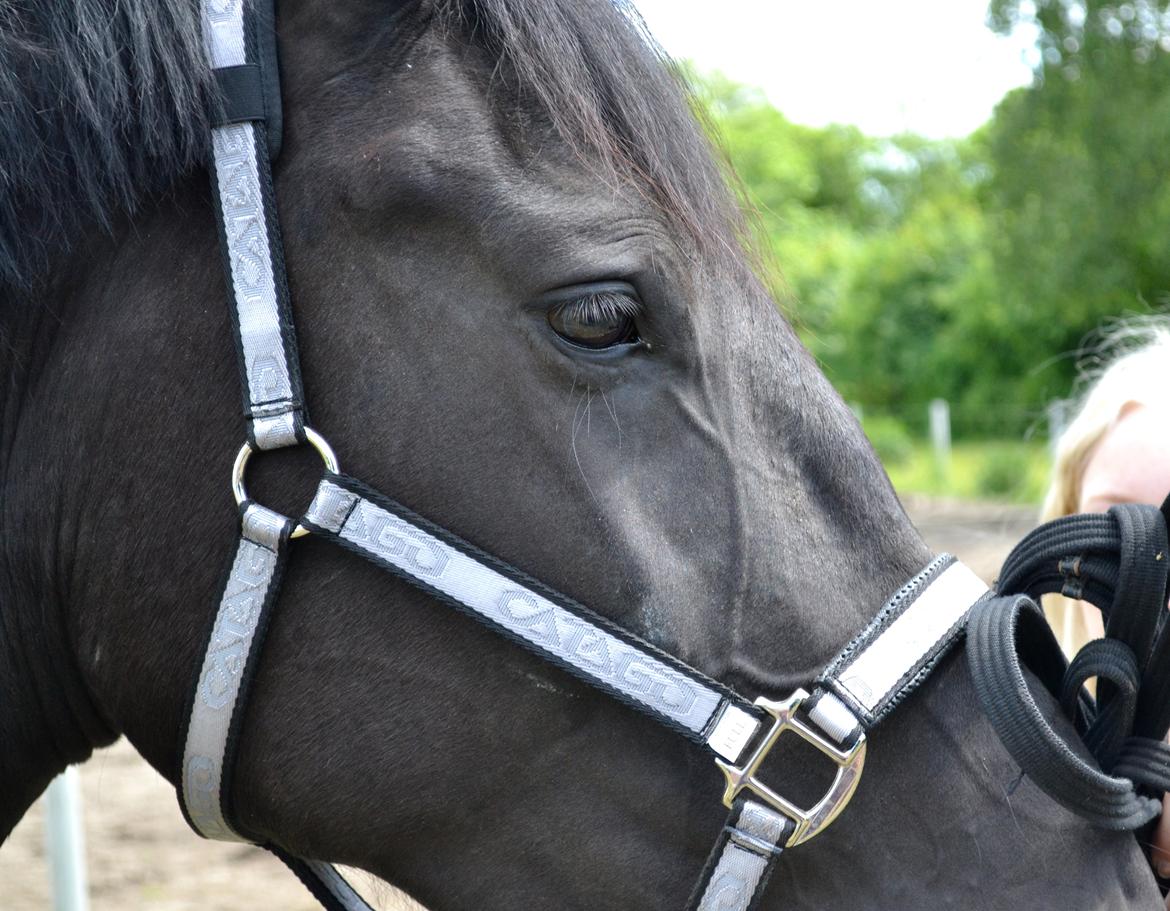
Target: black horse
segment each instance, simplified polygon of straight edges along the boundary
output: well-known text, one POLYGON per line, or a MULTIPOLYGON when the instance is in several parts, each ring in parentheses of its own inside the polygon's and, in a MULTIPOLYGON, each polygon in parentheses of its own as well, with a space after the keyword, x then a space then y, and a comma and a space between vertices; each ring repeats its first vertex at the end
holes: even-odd
MULTIPOLYGON (((684 96, 629 9, 608 0, 283 0, 278 11, 286 121, 275 181, 315 426, 331 439, 347 470, 747 694, 782 695, 807 682, 899 584, 929 559, 856 423, 778 314, 743 251, 744 224, 684 96), (608 279, 634 286, 621 303, 594 297, 549 315, 549 291, 608 279)), ((0 6, 0 204, 2 543, 0 562, 0 833, 5 836, 54 774, 124 734, 167 779, 176 780, 181 718, 235 527, 227 473, 242 434, 233 351, 206 173, 208 79, 194 0, 82 0, 0 6)), ((433 909, 680 909, 722 821, 720 776, 695 747, 354 557, 309 538, 297 546, 243 725, 237 815, 247 827, 296 853, 361 866, 402 887, 433 909)), ((977 709, 964 661, 953 659, 871 739, 867 773, 847 813, 825 834, 783 857, 767 908, 1157 908, 1160 898, 1133 837, 1089 829, 1020 776, 977 709)), ((307 471, 293 455, 258 457, 258 498, 295 515, 305 504, 307 471)))

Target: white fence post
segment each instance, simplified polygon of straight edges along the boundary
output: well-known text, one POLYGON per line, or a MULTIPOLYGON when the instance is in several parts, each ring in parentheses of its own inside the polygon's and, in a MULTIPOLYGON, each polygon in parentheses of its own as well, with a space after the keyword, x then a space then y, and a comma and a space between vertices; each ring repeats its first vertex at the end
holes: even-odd
POLYGON ((1056 399, 1049 402, 1047 407, 1048 439, 1050 454, 1054 454, 1058 443, 1067 428, 1069 413, 1069 401, 1062 399, 1056 399))
POLYGON ((929 425, 932 448, 934 453, 936 469, 940 478, 945 481, 949 476, 951 445, 951 427, 949 403, 945 399, 935 398, 929 404, 929 425))
POLYGON ((46 833, 48 857, 50 863, 55 911, 89 911, 84 835, 81 814, 81 800, 77 767, 71 766, 49 784, 46 801, 46 833))

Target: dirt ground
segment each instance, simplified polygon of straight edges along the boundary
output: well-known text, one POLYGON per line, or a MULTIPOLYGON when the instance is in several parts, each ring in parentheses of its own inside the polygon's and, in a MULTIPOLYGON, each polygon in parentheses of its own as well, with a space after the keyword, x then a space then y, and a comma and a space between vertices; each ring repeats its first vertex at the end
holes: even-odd
MULTIPOLYGON (((251 911, 271 909, 286 911, 315 911, 317 905, 281 863, 257 848, 204 841, 192 834, 180 816, 172 788, 134 753, 124 741, 97 753, 80 771, 92 911, 183 911, 197 908, 209 911, 251 911)), ((1011 546, 1034 525, 1034 509, 912 498, 905 503, 915 522, 935 551, 952 551, 990 582, 1011 546)), ((33 808, 0 850, 0 910, 5 911, 37 911, 53 907, 44 841, 43 800, 33 808)), ((421 907, 359 872, 351 879, 379 908, 389 911, 407 911, 421 907)))

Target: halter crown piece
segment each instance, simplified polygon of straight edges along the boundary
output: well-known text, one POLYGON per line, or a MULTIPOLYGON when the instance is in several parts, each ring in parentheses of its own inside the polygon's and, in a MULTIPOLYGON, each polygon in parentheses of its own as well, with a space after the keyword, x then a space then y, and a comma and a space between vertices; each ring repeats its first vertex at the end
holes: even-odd
MULTIPOLYGON (((859 783, 866 752, 866 734, 918 685, 959 638, 972 605, 988 596, 987 588, 970 570, 949 555, 939 556, 904 585, 810 685, 782 699, 747 699, 587 608, 342 473, 328 444, 308 426, 268 159, 279 144, 279 97, 271 1, 202 0, 204 41, 222 96, 212 118, 212 186, 243 388, 247 440, 236 461, 233 483, 240 512, 240 531, 184 726, 179 798, 189 825, 206 838, 259 842, 233 815, 233 774, 244 706, 279 588, 290 539, 308 532, 340 545, 451 605, 710 751, 725 780, 723 803, 731 812, 688 904, 698 911, 746 911, 756 905, 780 852, 815 837, 842 812, 859 783), (247 499, 243 469, 252 450, 313 444, 325 461, 324 477, 306 514, 297 523, 247 499), (785 731, 806 740, 836 768, 835 780, 811 808, 798 806, 760 779, 760 768, 785 731)), ((288 864, 329 911, 369 911, 361 897, 326 863, 294 857, 277 845, 264 844, 288 864)))

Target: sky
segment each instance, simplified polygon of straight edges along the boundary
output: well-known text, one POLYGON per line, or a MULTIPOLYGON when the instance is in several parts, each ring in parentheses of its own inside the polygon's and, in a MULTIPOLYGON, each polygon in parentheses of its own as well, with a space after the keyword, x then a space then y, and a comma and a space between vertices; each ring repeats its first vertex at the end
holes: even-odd
POLYGON ((771 103, 793 121, 814 126, 836 123, 854 124, 868 134, 882 136, 909 130, 933 138, 965 136, 989 119, 996 104, 1008 90, 1030 82, 1030 35, 1017 34, 1007 39, 993 34, 985 25, 986 0, 721 0, 634 0, 653 34, 672 56, 693 60, 701 70, 718 70, 738 81, 763 88, 771 103))

